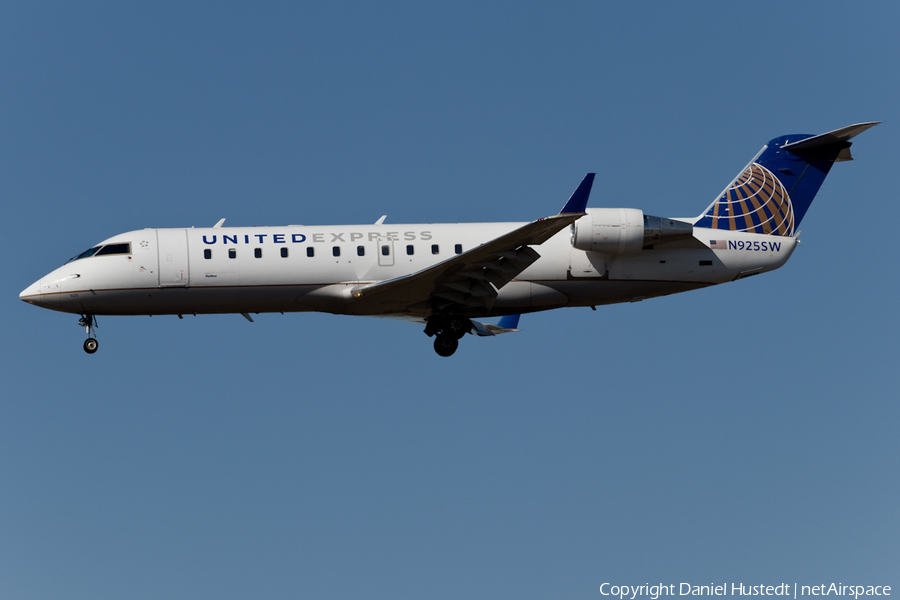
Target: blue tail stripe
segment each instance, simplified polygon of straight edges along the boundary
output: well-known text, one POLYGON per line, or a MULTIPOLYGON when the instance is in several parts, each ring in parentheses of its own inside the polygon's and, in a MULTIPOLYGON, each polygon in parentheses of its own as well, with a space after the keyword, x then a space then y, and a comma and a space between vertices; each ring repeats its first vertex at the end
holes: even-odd
POLYGON ((798 150, 796 154, 781 147, 792 141, 795 142, 812 137, 811 135, 790 135, 780 137, 770 141, 767 148, 757 160, 758 164, 770 170, 781 181, 788 193, 793 207, 794 217, 794 227, 798 226, 809 208, 815 196, 841 150, 849 146, 849 142, 838 143, 830 146, 819 148, 814 155, 806 154, 798 150))

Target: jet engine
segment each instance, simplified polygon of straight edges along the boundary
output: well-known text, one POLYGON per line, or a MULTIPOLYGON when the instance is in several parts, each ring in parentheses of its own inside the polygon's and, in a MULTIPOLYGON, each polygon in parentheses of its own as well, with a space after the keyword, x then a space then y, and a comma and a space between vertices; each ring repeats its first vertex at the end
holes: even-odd
POLYGON ((616 208, 587 208, 587 214, 572 225, 572 245, 577 249, 608 254, 627 254, 639 252, 645 247, 667 243, 681 239, 692 238, 694 229, 691 224, 666 218, 644 215, 640 209, 616 208))

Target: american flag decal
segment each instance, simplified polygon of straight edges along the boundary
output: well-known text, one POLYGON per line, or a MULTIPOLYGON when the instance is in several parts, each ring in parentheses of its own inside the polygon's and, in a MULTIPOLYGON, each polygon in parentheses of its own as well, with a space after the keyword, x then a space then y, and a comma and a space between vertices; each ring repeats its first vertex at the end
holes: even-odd
POLYGON ((710 249, 727 249, 727 241, 723 240, 710 240, 710 249))

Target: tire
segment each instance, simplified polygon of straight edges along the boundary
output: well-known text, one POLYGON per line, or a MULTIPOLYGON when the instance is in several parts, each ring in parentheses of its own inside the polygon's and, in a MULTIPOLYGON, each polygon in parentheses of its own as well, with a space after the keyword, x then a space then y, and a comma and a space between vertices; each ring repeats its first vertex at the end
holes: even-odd
POLYGON ((448 357, 454 354, 458 347, 459 341, 455 338, 443 334, 437 336, 434 342, 434 349, 437 354, 442 357, 448 357))
POLYGON ((85 352, 89 354, 94 354, 97 350, 99 345, 97 340, 93 338, 88 338, 84 343, 83 347, 85 352))
POLYGON ((456 317, 449 320, 444 328, 444 333, 457 339, 461 339, 465 334, 469 332, 472 326, 470 320, 468 319, 456 317))

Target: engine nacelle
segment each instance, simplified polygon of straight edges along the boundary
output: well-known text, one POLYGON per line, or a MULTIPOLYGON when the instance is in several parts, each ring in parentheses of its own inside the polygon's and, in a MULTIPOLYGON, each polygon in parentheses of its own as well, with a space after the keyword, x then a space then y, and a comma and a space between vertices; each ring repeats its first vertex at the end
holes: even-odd
POLYGON ((581 250, 598 252, 608 254, 621 254, 638 252, 643 248, 644 230, 643 212, 638 209, 614 208, 587 208, 585 216, 574 223, 572 245, 581 250))
POLYGON ((623 254, 640 252, 642 248, 693 237, 693 228, 691 224, 660 217, 645 215, 640 209, 617 208, 587 208, 585 216, 573 224, 572 245, 577 249, 608 254, 623 254))

